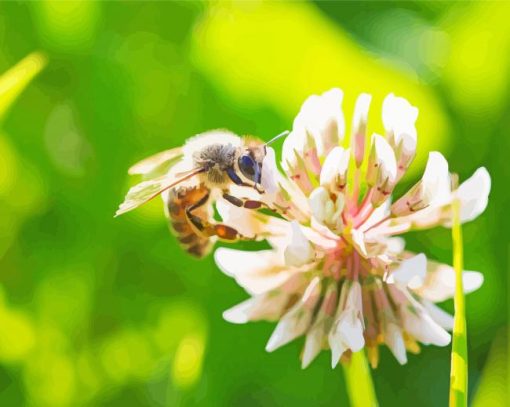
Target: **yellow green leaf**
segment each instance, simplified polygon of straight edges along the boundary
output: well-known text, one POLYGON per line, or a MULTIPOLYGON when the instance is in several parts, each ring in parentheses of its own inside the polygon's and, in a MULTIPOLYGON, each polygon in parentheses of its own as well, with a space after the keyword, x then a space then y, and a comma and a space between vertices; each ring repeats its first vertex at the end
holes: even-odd
POLYGON ((0 121, 4 116, 9 108, 20 94, 35 76, 43 69, 46 64, 47 59, 44 55, 38 52, 30 54, 9 70, 0 76, 0 121))

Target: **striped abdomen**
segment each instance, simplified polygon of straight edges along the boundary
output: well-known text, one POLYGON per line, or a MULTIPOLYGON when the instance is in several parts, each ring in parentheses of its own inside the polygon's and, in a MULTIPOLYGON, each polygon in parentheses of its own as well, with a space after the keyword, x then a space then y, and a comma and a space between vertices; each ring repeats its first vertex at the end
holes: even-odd
MULTIPOLYGON (((196 229, 192 227, 186 216, 186 209, 206 198, 209 194, 209 190, 202 186, 180 186, 169 191, 167 207, 170 226, 181 244, 186 251, 196 257, 203 257, 210 251, 212 244, 210 238, 197 234, 196 229)), ((208 219, 210 215, 210 204, 206 204, 195 209, 192 213, 204 219, 208 219)))

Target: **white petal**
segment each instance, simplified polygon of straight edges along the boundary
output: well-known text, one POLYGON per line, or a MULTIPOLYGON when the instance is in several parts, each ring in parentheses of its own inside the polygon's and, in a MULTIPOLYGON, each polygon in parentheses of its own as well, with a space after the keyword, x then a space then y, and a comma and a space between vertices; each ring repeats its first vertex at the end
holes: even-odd
POLYGON ((333 369, 337 365, 340 358, 345 351, 349 349, 355 352, 361 350, 365 343, 363 333, 363 328, 361 320, 356 316, 354 310, 345 310, 334 323, 329 335, 328 340, 332 353, 332 365, 333 369))
MULTIPOLYGON (((308 134, 313 136, 319 156, 325 156, 331 149, 342 141, 345 130, 345 124, 341 106, 343 99, 343 92, 339 89, 334 88, 328 91, 319 96, 315 95, 309 97, 303 104, 299 113, 294 121, 293 128, 293 132, 303 132, 305 136, 297 136, 296 139, 299 143, 303 143, 303 138, 308 134)), ((303 151, 298 148, 297 151, 303 151)))
POLYGON ((362 349, 365 343, 363 333, 363 326, 361 321, 359 318, 351 316, 346 316, 340 319, 339 328, 342 332, 345 342, 349 348, 352 352, 356 352, 362 349))
POLYGON ((351 233, 352 241, 353 244, 355 248, 363 257, 367 258, 368 254, 367 249, 365 243, 365 237, 363 232, 357 229, 352 229, 351 233))
POLYGON ((448 163, 442 154, 438 152, 430 152, 425 171, 422 179, 423 197, 424 200, 427 204, 437 206, 450 201, 451 197, 451 182, 448 170, 448 163))
POLYGON ((436 213, 436 209, 450 202, 452 197, 451 190, 451 181, 447 162, 443 155, 437 152, 430 152, 424 174, 421 180, 416 184, 405 194, 392 205, 391 210, 394 216, 402 216, 411 215, 411 219, 415 219, 420 223, 424 224, 431 223, 436 224, 441 213, 436 213))
POLYGON ((431 302, 429 301, 423 300, 422 303, 424 307, 429 314, 435 322, 445 329, 451 331, 453 330, 454 320, 453 316, 443 310, 431 302))
POLYGON ((314 325, 309 331, 306 337, 303 353, 302 360, 302 368, 304 369, 309 366, 312 361, 316 358, 322 349, 322 340, 323 342, 325 327, 324 329, 325 320, 322 320, 320 324, 314 325))
POLYGON ((413 131, 418 114, 418 109, 410 104, 405 98, 397 97, 392 93, 387 96, 383 102, 382 111, 383 124, 387 132, 393 132, 395 135, 409 133, 413 131))
POLYGON ((364 93, 359 95, 356 101, 353 117, 351 146, 353 150, 356 164, 359 167, 362 163, 365 151, 366 128, 370 104, 372 96, 364 93))
POLYGON ((287 172, 290 169, 288 165, 295 166, 296 164, 296 152, 302 155, 307 147, 307 137, 306 132, 301 129, 297 129, 299 130, 292 131, 285 139, 283 143, 282 150, 282 166, 287 172))
POLYGON ((359 228, 360 230, 365 231, 381 221, 390 215, 391 199, 392 198, 388 198, 383 204, 375 208, 371 215, 369 217, 359 228))
POLYGON ((273 195, 278 191, 278 187, 277 182, 279 178, 279 172, 276 165, 275 154, 274 149, 268 146, 266 148, 266 154, 263 160, 262 164, 261 183, 265 191, 265 194, 273 195))
POLYGON ((259 230, 260 225, 255 216, 255 212, 249 213, 243 208, 235 206, 223 199, 218 199, 216 202, 216 207, 224 223, 235 228, 241 234, 248 237, 255 236, 259 230))
POLYGON ((372 146, 369 158, 366 176, 366 181, 368 185, 375 188, 371 198, 371 203, 376 207, 385 202, 389 197, 395 185, 397 178, 397 165, 394 151, 391 147, 386 139, 378 134, 374 134, 372 138, 372 146))
MULTIPOLYGON (((484 211, 488 203, 488 197, 491 187, 491 178, 486 168, 481 167, 468 179, 461 184, 455 193, 455 197, 459 199, 461 203, 461 210, 460 217, 462 223, 470 221, 474 219, 484 211)), ((451 226, 451 222, 447 221, 444 225, 451 226)))
POLYGON ((390 322, 385 326, 385 341, 388 347, 395 357, 400 364, 402 365, 407 363, 406 349, 401 329, 397 324, 390 322))
POLYGON ((332 336, 330 333, 329 340, 329 345, 331 349, 331 364, 332 368, 335 368, 344 352, 348 349, 344 342, 342 342, 339 336, 339 335, 332 336))
POLYGON ((330 330, 333 323, 333 317, 336 310, 337 296, 337 292, 336 283, 330 283, 328 286, 324 295, 322 303, 314 322, 306 337, 302 360, 302 369, 306 368, 315 358, 319 354, 323 347, 323 341, 327 338, 327 334, 330 330))
MULTIPOLYGON (((426 275, 427 269, 427 257, 422 253, 408 259, 403 260, 399 264, 391 273, 392 280, 410 287, 413 288, 421 286, 426 275)), ((393 281, 387 281, 391 283, 393 281)))
POLYGON ((333 203, 329 195, 329 192, 323 187, 316 187, 312 192, 309 198, 309 202, 311 213, 314 218, 321 223, 325 222, 333 212, 333 203))
POLYGON ((337 187, 333 190, 341 190, 345 187, 347 170, 349 165, 350 154, 350 150, 337 146, 331 150, 327 156, 322 168, 320 176, 320 185, 328 187, 337 187))
POLYGON ((243 324, 250 321, 263 320, 273 321, 280 317, 283 310, 289 299, 289 295, 283 291, 272 291, 272 292, 253 297, 223 312, 223 318, 230 323, 243 324))
POLYGON ((354 281, 353 283, 343 283, 340 299, 338 306, 337 317, 334 322, 328 337, 328 341, 332 352, 332 367, 335 367, 344 351, 350 349, 354 352, 358 351, 363 348, 365 343, 363 334, 362 307, 362 300, 361 287, 358 281, 354 281))
POLYGON ((401 309, 403 317, 403 324, 406 331, 419 341, 426 345, 431 344, 439 346, 445 346, 449 344, 451 339, 450 334, 446 331, 430 317, 430 315, 423 310, 417 309, 411 310, 404 306, 401 309))
POLYGON ((320 296, 320 280, 317 276, 307 288, 301 300, 294 305, 281 319, 272 334, 266 346, 266 351, 271 352, 295 339, 303 334, 308 328, 312 319, 313 313, 313 309, 320 296))
MULTIPOLYGON (((426 299, 433 302, 440 302, 453 297, 455 292, 455 270, 450 266, 432 261, 428 260, 427 265, 427 273, 423 285, 415 290, 417 294, 426 299)), ((469 293, 478 289, 483 283, 483 275, 476 271, 463 271, 463 287, 465 293, 469 293)))
POLYGON ((362 292, 360 283, 357 281, 353 281, 349 289, 345 304, 345 308, 351 308, 356 310, 358 316, 362 316, 362 292))
POLYGON ((404 250, 405 246, 405 241, 403 238, 397 237, 390 237, 392 238, 387 238, 385 241, 386 245, 386 249, 390 254, 397 255, 401 253, 404 250))
MULTIPOLYGON (((216 208, 223 222, 224 223, 235 228, 241 235, 249 237, 260 236, 264 236, 277 252, 282 252, 289 239, 291 227, 289 221, 272 216, 266 215, 257 211, 251 211, 244 208, 240 208, 221 198, 216 201, 216 208)), ((237 193, 237 190, 233 189, 233 195, 251 197, 244 191, 237 193)), ((248 192, 255 192, 251 187, 248 192)), ((258 199, 256 196, 252 199, 258 199)))
POLYGON ((244 251, 225 248, 218 248, 214 254, 215 261, 219 268, 226 274, 235 278, 236 282, 244 288, 249 294, 256 295, 269 291, 276 288, 288 280, 291 275, 296 272, 284 266, 281 258, 273 250, 255 251, 244 251))
POLYGON ((309 241, 304 235, 298 222, 292 221, 291 228, 292 226, 292 232, 290 244, 286 248, 284 252, 285 264, 291 266, 299 267, 312 261, 315 257, 313 248, 309 241))

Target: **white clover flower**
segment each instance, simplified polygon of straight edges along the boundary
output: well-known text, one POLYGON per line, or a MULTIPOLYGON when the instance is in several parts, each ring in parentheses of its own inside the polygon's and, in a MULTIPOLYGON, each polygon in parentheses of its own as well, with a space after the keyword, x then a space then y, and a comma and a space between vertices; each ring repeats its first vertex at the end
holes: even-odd
MULTIPOLYGON (((262 320, 279 321, 265 349, 272 351, 302 335, 306 335, 301 366, 307 367, 322 349, 331 349, 333 368, 342 356, 366 348, 372 367, 378 365, 378 346, 385 343, 401 365, 407 362, 407 352, 418 353, 420 344, 444 346, 450 343, 453 318, 433 303, 453 297, 455 277, 452 267, 429 260, 423 255, 404 250, 404 241, 398 235, 412 230, 450 225, 452 201, 461 201, 461 222, 472 220, 485 210, 490 189, 490 178, 486 168, 479 168, 472 177, 457 188, 444 157, 439 152, 431 152, 422 179, 400 198, 391 203, 391 195, 396 184, 408 168, 415 155, 417 109, 404 99, 390 94, 383 103, 384 136, 375 133, 366 146, 366 127, 371 95, 361 94, 355 107, 350 148, 342 148, 345 126, 341 106, 343 92, 334 89, 319 96, 312 96, 303 105, 283 146, 282 165, 286 174, 278 172, 272 151, 264 162, 265 173, 272 176, 262 180, 268 192, 266 202, 282 214, 281 218, 226 206, 218 208, 224 221, 242 227, 244 234, 265 236, 273 249, 255 252, 218 248, 214 258, 223 271, 234 278, 253 297, 223 313, 225 319, 234 323, 262 320)), ((465 292, 472 292, 481 286, 483 278, 479 272, 467 271, 463 275, 465 292)))

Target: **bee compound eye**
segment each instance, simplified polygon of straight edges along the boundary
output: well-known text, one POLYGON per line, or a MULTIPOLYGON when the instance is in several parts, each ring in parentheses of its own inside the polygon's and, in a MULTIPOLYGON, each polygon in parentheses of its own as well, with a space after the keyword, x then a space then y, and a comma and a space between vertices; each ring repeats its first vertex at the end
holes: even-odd
POLYGON ((257 168, 256 167, 257 165, 251 156, 246 154, 247 155, 243 155, 239 158, 238 163, 240 169, 244 176, 245 176, 251 180, 254 180, 255 177, 257 172, 257 168))

